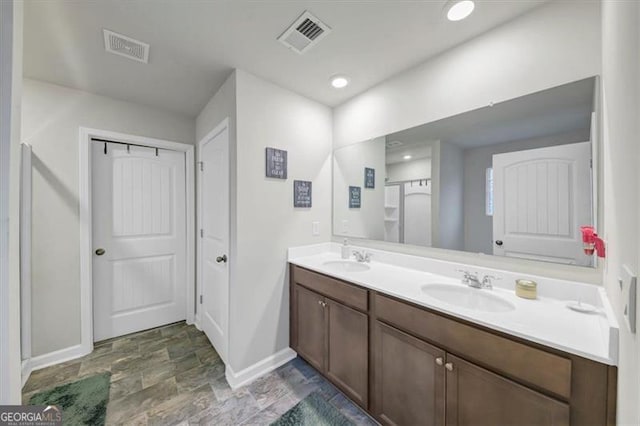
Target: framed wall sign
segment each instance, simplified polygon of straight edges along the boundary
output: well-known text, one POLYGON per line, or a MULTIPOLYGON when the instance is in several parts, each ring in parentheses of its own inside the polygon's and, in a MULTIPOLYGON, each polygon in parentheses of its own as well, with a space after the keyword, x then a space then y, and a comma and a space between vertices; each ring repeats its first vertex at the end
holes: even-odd
POLYGON ((294 180, 294 207, 299 208, 308 208, 312 207, 312 181, 306 181, 294 180))
POLYGON ((287 151, 274 148, 266 147, 266 177, 282 179, 287 179, 287 151))
POLYGON ((361 206, 361 187, 353 186, 349 186, 349 208, 360 208, 361 206))
POLYGON ((371 168, 366 168, 366 166, 364 170, 365 178, 365 188, 375 188, 375 169, 371 168))

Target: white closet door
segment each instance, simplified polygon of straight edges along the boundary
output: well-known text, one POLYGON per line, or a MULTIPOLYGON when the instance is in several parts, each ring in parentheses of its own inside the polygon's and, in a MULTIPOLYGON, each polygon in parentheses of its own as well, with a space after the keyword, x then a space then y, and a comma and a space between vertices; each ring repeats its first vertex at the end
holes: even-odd
POLYGON ((579 143, 493 155, 494 199, 493 232, 494 238, 494 254, 498 255, 587 266, 592 264, 592 258, 583 254, 580 225, 592 225, 591 181, 590 168, 591 156, 591 142, 579 143))
POLYGON ((429 181, 424 185, 405 183, 404 188, 404 243, 407 244, 430 247, 432 243, 431 222, 431 182, 429 181))
POLYGON ((199 176, 199 195, 200 209, 199 213, 200 233, 200 241, 198 253, 199 279, 202 297, 199 311, 201 327, 219 354, 223 361, 227 362, 229 302, 229 273, 228 262, 230 229, 229 224, 229 141, 228 128, 226 122, 221 127, 216 129, 199 144, 199 158, 201 169, 199 176))
POLYGON ((92 164, 93 264, 94 341, 97 341, 186 319, 186 275, 185 158, 184 153, 148 148, 108 143, 106 155, 104 142, 92 142, 92 164))

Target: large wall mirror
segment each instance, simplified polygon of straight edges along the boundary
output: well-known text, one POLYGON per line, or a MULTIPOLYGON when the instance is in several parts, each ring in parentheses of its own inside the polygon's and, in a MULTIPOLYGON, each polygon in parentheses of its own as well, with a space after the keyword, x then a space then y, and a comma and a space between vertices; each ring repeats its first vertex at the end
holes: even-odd
POLYGON ((582 80, 344 147, 334 151, 333 226, 334 235, 527 259, 591 267, 595 264, 594 257, 584 254, 580 226, 594 225, 597 200, 597 185, 593 168, 594 160, 596 77, 582 80))

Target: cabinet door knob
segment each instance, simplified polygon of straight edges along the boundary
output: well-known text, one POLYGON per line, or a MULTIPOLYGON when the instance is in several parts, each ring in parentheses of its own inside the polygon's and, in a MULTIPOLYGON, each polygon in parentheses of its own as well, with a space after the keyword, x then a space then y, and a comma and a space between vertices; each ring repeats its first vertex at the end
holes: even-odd
POLYGON ((448 371, 453 371, 454 367, 453 363, 447 363, 446 362, 445 367, 448 371))
POLYGON ((440 366, 442 366, 444 363, 444 361, 442 357, 438 357, 435 359, 435 363, 440 366))
POLYGON ((99 256, 101 256, 105 254, 105 249, 101 248, 97 248, 99 249, 95 250, 95 254, 99 256))

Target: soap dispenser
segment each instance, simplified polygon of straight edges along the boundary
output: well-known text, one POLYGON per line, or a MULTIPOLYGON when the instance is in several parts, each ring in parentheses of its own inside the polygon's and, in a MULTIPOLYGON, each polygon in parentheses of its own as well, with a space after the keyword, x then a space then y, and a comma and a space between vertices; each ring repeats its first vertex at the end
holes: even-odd
POLYGON ((350 255, 350 248, 348 242, 348 241, 345 237, 343 244, 341 248, 341 258, 344 259, 349 259, 350 255))

